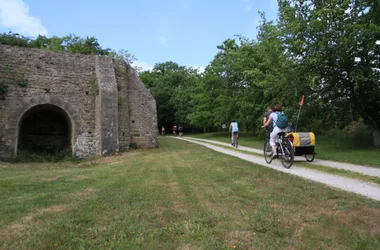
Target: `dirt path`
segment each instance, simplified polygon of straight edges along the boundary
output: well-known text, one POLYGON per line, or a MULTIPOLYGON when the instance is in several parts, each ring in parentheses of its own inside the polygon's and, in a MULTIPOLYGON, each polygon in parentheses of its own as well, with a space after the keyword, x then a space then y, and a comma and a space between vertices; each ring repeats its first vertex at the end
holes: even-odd
MULTIPOLYGON (((357 165, 346 163, 332 161, 315 159, 314 161, 310 163, 310 164, 323 166, 355 172, 369 176, 380 177, 380 168, 367 167, 365 166, 357 165)), ((212 140, 199 139, 199 138, 186 137, 186 139, 188 139, 200 141, 225 146, 231 146, 231 144, 227 143, 220 142, 212 140)), ((238 151, 239 150, 254 153, 260 154, 261 155, 263 154, 263 150, 256 149, 242 146, 239 145, 238 151)), ((295 157, 295 162, 306 162, 305 158, 300 156, 301 157, 295 157)))
POLYGON ((282 172, 291 174, 311 180, 329 185, 340 189, 358 194, 380 201, 380 185, 365 182, 355 179, 339 176, 301 167, 294 166, 290 169, 283 168, 279 160, 274 160, 271 165, 266 163, 263 157, 256 156, 235 151, 216 146, 209 143, 204 142, 200 140, 194 140, 194 138, 186 138, 172 137, 174 138, 204 146, 213 150, 229 155, 260 165, 274 169, 282 172))

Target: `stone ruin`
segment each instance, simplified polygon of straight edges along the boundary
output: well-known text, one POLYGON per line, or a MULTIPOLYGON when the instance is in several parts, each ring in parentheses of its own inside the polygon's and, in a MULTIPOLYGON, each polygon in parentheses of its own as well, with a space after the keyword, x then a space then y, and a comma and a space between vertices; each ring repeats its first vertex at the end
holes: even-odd
POLYGON ((85 158, 97 155, 106 155, 128 150, 130 144, 134 143, 143 148, 158 147, 156 101, 142 82, 132 67, 123 61, 114 60, 106 56, 96 56, 67 53, 0 45, 0 158, 7 159, 14 157, 19 150, 38 151, 66 151, 77 157, 85 158))

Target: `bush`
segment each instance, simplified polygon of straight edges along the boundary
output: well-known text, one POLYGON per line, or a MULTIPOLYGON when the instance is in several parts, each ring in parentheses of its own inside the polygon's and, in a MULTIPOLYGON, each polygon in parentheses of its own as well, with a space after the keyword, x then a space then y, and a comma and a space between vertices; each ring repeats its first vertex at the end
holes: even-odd
POLYGON ((138 149, 139 148, 138 144, 133 142, 134 143, 130 143, 129 145, 129 148, 138 149))
POLYGON ((343 131, 347 137, 348 136, 351 140, 353 145, 360 146, 369 147, 367 146, 372 146, 373 142, 372 141, 372 134, 368 127, 362 121, 358 121, 351 124, 343 129, 343 131))

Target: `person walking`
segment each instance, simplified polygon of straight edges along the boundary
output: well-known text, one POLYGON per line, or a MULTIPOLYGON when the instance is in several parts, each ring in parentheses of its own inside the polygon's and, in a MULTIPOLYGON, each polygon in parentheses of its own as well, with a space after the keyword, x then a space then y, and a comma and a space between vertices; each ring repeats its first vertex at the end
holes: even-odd
POLYGON ((182 137, 183 135, 183 129, 182 125, 179 125, 178 128, 179 136, 182 137))
POLYGON ((176 136, 177 134, 177 127, 175 123, 172 128, 173 132, 173 135, 176 136))
POLYGON ((165 127, 163 125, 161 129, 161 133, 164 137, 165 133, 165 127))

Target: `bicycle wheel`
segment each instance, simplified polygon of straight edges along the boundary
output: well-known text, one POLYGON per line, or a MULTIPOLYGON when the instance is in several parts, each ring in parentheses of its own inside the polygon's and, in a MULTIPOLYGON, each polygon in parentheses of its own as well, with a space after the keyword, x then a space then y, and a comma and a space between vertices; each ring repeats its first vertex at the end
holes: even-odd
POLYGON ((236 136, 235 141, 235 148, 238 148, 238 138, 236 136))
POLYGON ((315 156, 315 154, 309 155, 307 155, 306 153, 305 158, 308 162, 312 162, 314 160, 315 156))
POLYGON ((287 139, 284 139, 282 146, 282 151, 283 149, 281 160, 283 166, 288 169, 289 168, 292 166, 294 159, 294 151, 292 143, 287 139))
POLYGON ((272 161, 272 151, 271 147, 269 143, 269 140, 266 140, 264 146, 264 151, 263 151, 265 160, 269 165, 272 161))

